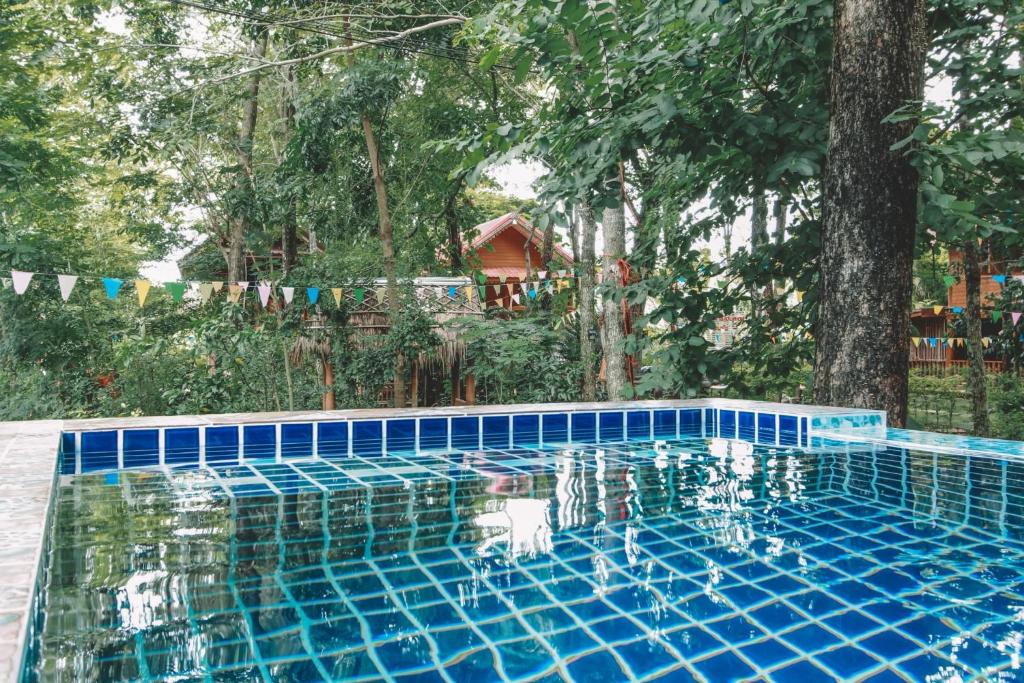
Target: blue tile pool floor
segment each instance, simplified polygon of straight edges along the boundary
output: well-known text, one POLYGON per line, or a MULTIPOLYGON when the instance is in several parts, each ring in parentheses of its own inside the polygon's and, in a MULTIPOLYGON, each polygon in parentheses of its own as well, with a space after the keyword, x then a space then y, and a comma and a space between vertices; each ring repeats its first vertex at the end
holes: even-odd
POLYGON ((1024 620, 1024 464, 893 449, 850 449, 831 452, 775 451, 741 442, 689 440, 541 451, 522 450, 256 463, 221 469, 133 471, 61 478, 40 641, 31 676, 41 680, 108 681, 456 681, 829 680, 914 681, 1019 680, 1024 620))

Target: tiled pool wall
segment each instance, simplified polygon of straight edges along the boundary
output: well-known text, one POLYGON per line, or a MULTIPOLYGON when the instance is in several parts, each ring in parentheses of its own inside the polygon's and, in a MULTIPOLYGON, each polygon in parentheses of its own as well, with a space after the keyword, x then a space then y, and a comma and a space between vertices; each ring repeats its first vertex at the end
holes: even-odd
POLYGON ((782 447, 808 447, 815 432, 871 430, 884 432, 885 414, 877 411, 820 415, 814 407, 720 400, 715 404, 681 401, 678 406, 664 402, 638 403, 612 409, 573 409, 571 405, 509 406, 500 412, 445 414, 428 411, 421 415, 362 418, 357 413, 304 421, 128 428, 107 428, 67 431, 61 434, 61 474, 71 474, 167 465, 174 467, 228 466, 256 460, 285 460, 315 457, 378 456, 389 453, 553 447, 582 444, 716 437, 782 447))

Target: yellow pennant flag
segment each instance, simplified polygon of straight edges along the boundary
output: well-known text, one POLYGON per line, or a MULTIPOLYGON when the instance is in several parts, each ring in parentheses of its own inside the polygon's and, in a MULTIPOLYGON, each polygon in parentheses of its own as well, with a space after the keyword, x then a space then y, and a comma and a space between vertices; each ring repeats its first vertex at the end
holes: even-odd
POLYGON ((937 305, 933 306, 933 310, 936 315, 940 315, 942 312, 945 306, 937 305))
POLYGON ((204 282, 205 283, 200 283, 199 288, 202 303, 207 303, 210 299, 212 295, 213 291, 213 284, 204 282))
POLYGON ((230 283, 228 287, 228 299, 233 303, 237 303, 239 299, 242 292, 242 288, 238 285, 234 283, 230 283))
POLYGON ((137 279, 134 283, 136 290, 140 307, 143 307, 146 299, 151 287, 151 283, 146 279, 137 279))
POLYGON ((331 291, 333 295, 336 302, 336 306, 339 308, 341 307, 342 293, 342 288, 332 288, 331 291))
POLYGON ((473 286, 466 286, 463 288, 466 296, 467 300, 472 301, 473 295, 473 286))
POLYGON ((796 291, 794 292, 797 303, 798 302, 802 302, 804 294, 804 292, 800 291, 796 291))
POLYGON ((387 291, 385 287, 380 287, 375 290, 376 298, 378 303, 384 303, 387 291))
POLYGON ((216 281, 211 283, 213 292, 219 292, 223 289, 224 283, 223 281, 216 281))
POLYGON ((988 348, 992 340, 988 337, 983 337, 981 341, 983 347, 988 348))
POLYGON ((917 347, 919 346, 921 339, 921 338, 916 336, 911 338, 914 346, 917 347))

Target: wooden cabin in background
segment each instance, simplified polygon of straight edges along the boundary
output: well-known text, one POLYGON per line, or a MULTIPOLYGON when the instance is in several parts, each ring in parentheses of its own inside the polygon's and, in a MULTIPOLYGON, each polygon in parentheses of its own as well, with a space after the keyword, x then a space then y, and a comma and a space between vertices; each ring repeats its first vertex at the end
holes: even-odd
MULTIPOLYGON (((500 306, 510 310, 523 308, 522 304, 514 304, 510 285, 521 283, 538 270, 547 270, 548 266, 542 263, 543 233, 517 212, 510 212, 474 227, 478 235, 462 249, 467 266, 486 275, 487 307, 500 306), (494 285, 499 285, 500 293, 494 291, 494 285)), ((574 264, 573 256, 556 242, 553 249, 553 269, 571 269, 574 264)))

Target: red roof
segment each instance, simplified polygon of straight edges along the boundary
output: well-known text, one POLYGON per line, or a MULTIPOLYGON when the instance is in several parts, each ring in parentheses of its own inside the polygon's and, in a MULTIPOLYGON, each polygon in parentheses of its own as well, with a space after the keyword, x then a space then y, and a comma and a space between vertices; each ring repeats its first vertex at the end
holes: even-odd
MULTIPOLYGON (((506 229, 513 228, 522 234, 524 238, 530 239, 538 249, 542 248, 543 242, 543 231, 538 230, 527 220, 515 212, 510 212, 474 227, 480 233, 475 239, 463 248, 463 253, 478 250, 486 245, 506 229)), ((554 244, 554 251, 557 256, 568 265, 574 264, 573 256, 560 245, 554 244)))

